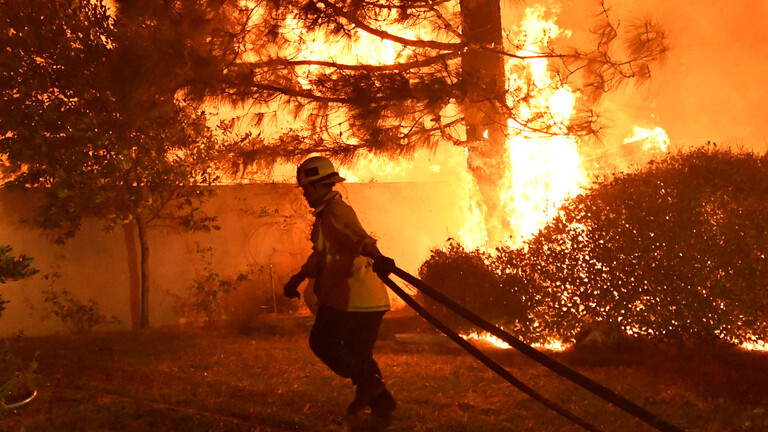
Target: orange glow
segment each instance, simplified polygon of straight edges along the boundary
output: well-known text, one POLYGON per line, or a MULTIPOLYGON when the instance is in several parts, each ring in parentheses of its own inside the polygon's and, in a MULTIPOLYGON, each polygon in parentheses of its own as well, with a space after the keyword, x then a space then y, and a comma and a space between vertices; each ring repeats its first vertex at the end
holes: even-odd
POLYGON ((400 178, 405 178, 413 168, 414 164, 414 160, 394 160, 375 156, 369 153, 363 153, 357 157, 353 168, 340 166, 338 170, 340 174, 350 182, 366 182, 375 181, 383 179, 387 181, 396 181, 400 178))
MULTIPOLYGON (((466 165, 466 150, 460 156, 455 150, 445 150, 446 142, 440 154, 394 160, 362 152, 354 162, 341 168, 342 174, 350 181, 359 182, 380 181, 440 181, 450 179, 445 185, 454 189, 456 202, 464 206, 464 220, 456 223, 462 227, 454 236, 467 250, 477 248, 492 249, 499 245, 516 246, 537 232, 554 214, 561 203, 570 196, 578 194, 587 183, 587 172, 583 167, 577 139, 567 136, 567 127, 576 103, 577 95, 570 87, 561 84, 549 67, 548 59, 535 57, 557 36, 569 37, 569 32, 559 28, 552 18, 545 18, 546 7, 537 6, 526 9, 523 20, 514 30, 521 48, 517 53, 522 59, 509 59, 506 66, 509 103, 513 102, 516 95, 529 94, 533 97, 520 109, 518 120, 508 120, 506 149, 507 175, 500 183, 499 198, 512 230, 503 238, 489 238, 485 220, 487 209, 475 180, 466 165), (530 121, 539 122, 538 126, 561 132, 559 136, 536 134, 522 124, 530 121), (456 163, 457 158, 463 158, 465 163, 456 163)), ((375 65, 396 63, 407 58, 413 52, 397 44, 357 30, 353 35, 354 47, 345 42, 330 40, 320 32, 299 33, 296 25, 289 21, 287 25, 295 30, 292 37, 301 49, 297 51, 296 58, 302 60, 332 61, 351 64, 363 63, 375 65)), ((662 128, 648 130, 635 127, 635 135, 626 141, 643 140, 646 152, 666 151, 669 140, 662 128)), ((397 35, 414 39, 429 39, 426 29, 392 25, 385 30, 397 35)), ((314 71, 323 66, 305 66, 301 73, 303 82, 308 83, 314 71)), ((339 133, 343 133, 343 121, 339 121, 339 133)), ((450 109, 459 111, 458 106, 450 109)))
POLYGON ((732 339, 729 339, 729 341, 736 344, 741 348, 750 351, 768 351, 768 342, 766 341, 768 338, 760 338, 752 334, 748 334, 745 341, 740 341, 732 339))
MULTIPOLYGON (((458 232, 458 236, 460 243, 466 250, 470 250, 487 247, 488 243, 488 237, 487 230, 485 226, 485 219, 486 207, 480 198, 477 182, 468 170, 464 170, 459 173, 460 178, 463 182, 463 190, 461 190, 464 194, 466 206, 464 210, 464 219, 463 228, 458 232)), ((465 149, 465 158, 468 154, 465 149)))
MULTIPOLYGON (((578 95, 551 71, 548 59, 536 57, 557 37, 570 38, 570 31, 559 28, 553 15, 542 5, 527 8, 520 23, 509 31, 514 35, 518 58, 509 58, 506 63, 508 102, 518 108, 517 118, 508 120, 505 155, 499 155, 507 164, 506 175, 499 183, 498 198, 512 232, 502 233, 502 238, 490 238, 485 216, 490 210, 483 201, 477 183, 468 169, 466 149, 454 147, 446 141, 433 154, 418 154, 396 159, 360 152, 354 162, 339 166, 340 173, 351 182, 438 182, 454 191, 455 202, 464 208, 463 220, 456 221, 457 231, 448 233, 467 249, 483 248, 490 250, 502 245, 516 247, 547 223, 565 199, 581 192, 587 184, 588 172, 583 164, 577 139, 567 135, 568 125, 576 104, 578 95), (537 133, 526 127, 527 122, 562 134, 554 136, 537 133), (524 104, 514 103, 519 95, 530 95, 524 104)), ((414 50, 391 40, 386 40, 357 29, 351 29, 351 40, 330 37, 321 29, 306 31, 292 17, 285 21, 284 37, 293 43, 293 52, 282 54, 294 60, 377 65, 394 64, 414 58, 414 50)), ((429 24, 417 26, 407 23, 387 25, 384 29, 391 34, 414 40, 440 40, 446 42, 457 42, 457 37, 449 33, 437 34, 429 24)), ((635 127, 634 135, 624 141, 643 141, 643 150, 650 153, 666 150, 670 140, 662 128, 646 129, 635 127)), ((306 65, 297 68, 300 83, 307 87, 316 73, 329 67, 320 65, 306 65)), ((334 132, 348 141, 354 135, 345 133, 344 112, 334 118, 334 132)), ((462 109, 457 104, 446 108, 444 115, 450 118, 459 118, 462 109)), ((449 16, 458 5, 449 2, 442 7, 449 16)), ((289 118, 279 122, 285 125, 294 124, 289 118)))
MULTIPOLYGON (((286 29, 293 30, 286 34, 286 38, 297 46, 295 54, 295 60, 305 60, 335 62, 346 64, 357 64, 380 65, 392 64, 404 60, 414 53, 411 49, 391 40, 386 40, 357 29, 352 30, 353 46, 343 39, 332 40, 327 37, 322 29, 318 29, 312 32, 308 32, 292 19, 286 21, 286 29)), ((388 33, 409 39, 428 39, 425 28, 414 27, 392 24, 386 28, 388 33)), ((302 78, 300 82, 306 85, 314 72, 324 66, 304 66, 299 71, 302 78)))

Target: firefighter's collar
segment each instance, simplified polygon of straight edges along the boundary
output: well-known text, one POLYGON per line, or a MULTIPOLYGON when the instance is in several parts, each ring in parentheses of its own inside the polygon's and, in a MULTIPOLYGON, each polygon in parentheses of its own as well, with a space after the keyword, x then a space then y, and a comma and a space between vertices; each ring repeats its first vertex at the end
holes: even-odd
POLYGON ((316 216, 326 207, 328 203, 333 200, 341 197, 341 194, 337 191, 332 190, 320 200, 320 202, 317 207, 313 211, 313 215, 316 216))

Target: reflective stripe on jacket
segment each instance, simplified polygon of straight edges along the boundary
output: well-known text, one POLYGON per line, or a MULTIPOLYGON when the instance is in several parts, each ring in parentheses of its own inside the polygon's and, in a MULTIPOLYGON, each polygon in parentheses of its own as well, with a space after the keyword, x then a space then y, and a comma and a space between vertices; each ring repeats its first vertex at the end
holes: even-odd
POLYGON ((305 266, 308 274, 315 279, 315 291, 319 304, 346 311, 385 311, 390 309, 390 302, 386 287, 373 271, 371 258, 362 255, 362 251, 369 250, 370 244, 377 241, 363 229, 353 209, 343 200, 338 192, 332 191, 321 203, 314 212, 315 218, 311 235, 313 251, 305 266))

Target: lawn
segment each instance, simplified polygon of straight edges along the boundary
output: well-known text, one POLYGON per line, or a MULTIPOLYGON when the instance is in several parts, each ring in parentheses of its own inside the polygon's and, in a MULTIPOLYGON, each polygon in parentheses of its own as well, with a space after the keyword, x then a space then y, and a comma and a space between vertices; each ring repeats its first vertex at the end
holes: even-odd
MULTIPOLYGON (((29 404, 14 411, 0 412, 0 431, 313 431, 359 430, 364 422, 345 419, 343 413, 354 392, 350 383, 334 375, 311 354, 306 342, 309 318, 265 320, 263 325, 242 331, 165 328, 141 332, 96 333, 83 336, 68 335, 23 339, 13 342, 13 350, 27 362, 38 352, 39 395, 29 404)), ((768 354, 723 347, 661 347, 641 342, 550 355, 640 404, 667 421, 689 431, 768 431, 768 354)), ((397 431, 576 431, 583 430, 541 406, 501 379, 449 342, 402 343, 394 335, 412 330, 420 318, 401 314, 386 318, 375 354, 399 405, 388 430, 397 431)), ((650 427, 558 377, 516 352, 486 347, 486 352, 527 384, 606 431, 653 431, 650 427)))

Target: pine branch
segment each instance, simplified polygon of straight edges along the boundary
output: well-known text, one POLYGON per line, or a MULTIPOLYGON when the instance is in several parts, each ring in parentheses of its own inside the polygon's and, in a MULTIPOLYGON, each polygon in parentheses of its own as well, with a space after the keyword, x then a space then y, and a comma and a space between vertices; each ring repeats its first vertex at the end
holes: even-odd
POLYGON ((269 68, 280 66, 290 67, 305 66, 317 66, 326 67, 343 71, 356 71, 375 72, 398 71, 407 71, 434 65, 459 58, 461 54, 460 52, 448 52, 418 60, 414 60, 402 63, 396 63, 384 65, 358 64, 347 64, 329 61, 311 60, 289 60, 280 58, 272 59, 262 62, 241 63, 241 65, 248 67, 252 69, 269 68))
POLYGON ((374 28, 363 21, 353 14, 346 11, 329 0, 319 0, 320 3, 331 9, 336 15, 342 17, 358 28, 370 34, 378 37, 382 39, 392 41, 409 47, 435 49, 441 51, 460 51, 468 47, 467 43, 454 43, 423 40, 417 40, 401 37, 379 29, 374 28))

